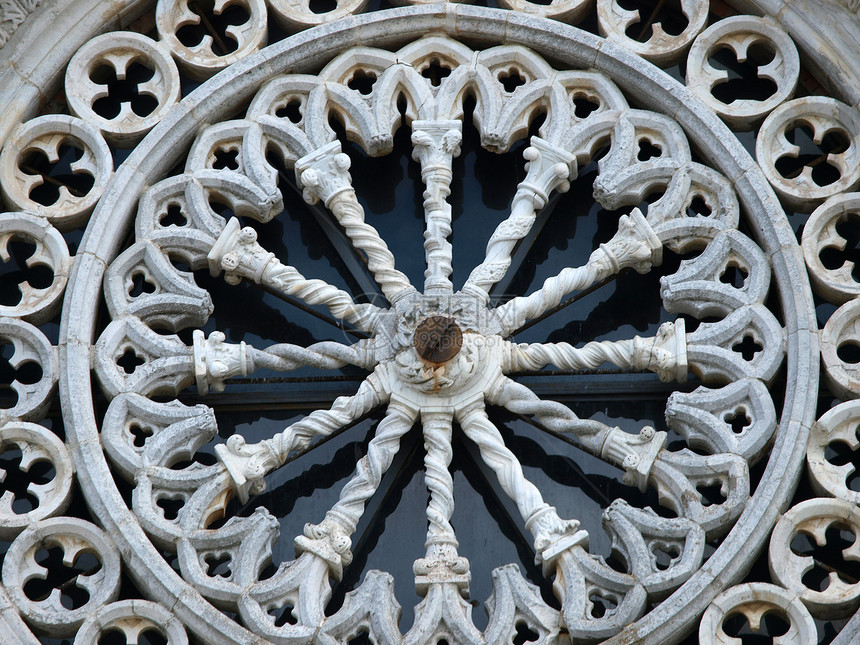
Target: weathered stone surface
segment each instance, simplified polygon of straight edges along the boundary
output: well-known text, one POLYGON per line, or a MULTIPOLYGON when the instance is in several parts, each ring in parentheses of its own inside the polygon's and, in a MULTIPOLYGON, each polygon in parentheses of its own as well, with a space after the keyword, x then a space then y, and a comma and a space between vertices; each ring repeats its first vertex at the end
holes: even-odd
MULTIPOLYGON (((39 384, 17 391, 26 402, 0 415, 1 432, 44 416, 59 372, 68 438, 84 495, 146 595, 169 607, 101 598, 82 612, 81 642, 114 627, 132 635, 153 626, 173 644, 187 641, 180 619, 201 642, 344 642, 365 632, 377 642, 499 644, 522 625, 546 643, 573 637, 656 643, 678 638, 721 589, 740 578, 794 488, 815 406, 818 356, 814 313, 798 247, 765 175, 788 203, 808 208, 853 183, 797 198, 768 171, 784 122, 768 121, 762 172, 716 115, 737 129, 750 126, 775 106, 714 106, 682 86, 635 54, 662 65, 678 60, 705 24, 707 4, 682 2, 689 26, 677 37, 654 25, 654 38, 642 44, 626 35, 633 17, 613 2, 598 2, 598 22, 608 40, 533 16, 466 6, 413 7, 338 21, 364 3, 342 3, 332 12, 242 0, 250 19, 231 30, 240 47, 230 57, 216 52, 211 38, 190 49, 175 34, 200 18, 188 3, 160 1, 156 12, 160 42, 130 35, 115 53, 107 46, 125 37, 116 33, 88 42, 69 68, 72 136, 83 142, 99 203, 74 263, 56 231, 83 224, 92 206, 67 200, 52 210, 5 198, 38 214, 12 217, 9 230, 41 241, 56 279, 46 294, 28 292, 6 327, 45 371, 39 384), (575 519, 561 519, 526 475, 483 409, 488 402, 528 416, 623 471, 623 482, 656 492, 679 517, 664 522, 651 509, 614 503, 604 522, 629 570, 617 571, 587 551, 588 536, 575 519), (428 534, 426 555, 415 563, 415 587, 424 598, 411 629, 400 625, 389 578, 372 571, 335 616, 324 617, 331 584, 351 562, 351 535, 410 426, 420 415, 425 443, 428 534), (498 570, 487 631, 475 630, 467 597, 470 563, 460 555, 453 527, 452 432, 455 419, 518 510, 547 576, 555 576, 561 611, 554 610, 509 566, 498 570), (275 520, 263 510, 210 530, 209 520, 225 510, 230 495, 261 491, 264 475, 296 452, 387 402, 388 412, 334 508, 295 540, 300 556, 260 581, 278 535, 275 520), (254 445, 237 435, 216 447, 221 463, 174 468, 216 435, 213 411, 165 400, 192 384, 202 396, 258 369, 338 368, 348 363, 372 371, 358 392, 254 445), (683 317, 662 326, 654 337, 602 342, 515 345, 504 338, 576 293, 629 268, 644 273, 661 264, 663 247, 675 253, 703 252, 662 283, 665 309, 704 320, 688 335, 683 317), (508 218, 499 223, 482 262, 461 293, 452 293, 449 195, 462 129, 464 95, 476 96, 475 119, 483 147, 500 153, 526 137, 537 115, 546 115, 525 153, 526 165, 508 218), (524 298, 495 309, 487 306, 487 291, 508 272, 517 243, 527 240, 540 209, 564 190, 604 143, 610 150, 600 161, 594 196, 605 208, 624 209, 616 237, 524 298), (689 368, 710 386, 669 399, 667 423, 703 454, 667 450, 667 434, 645 425, 637 435, 577 416, 567 406, 540 399, 506 374, 552 364, 564 369, 600 370, 606 361, 624 370, 655 371, 664 382, 684 382, 689 368), (350 137, 372 156, 391 152, 396 128, 409 126, 425 189, 427 275, 423 296, 396 267, 397 253, 366 220, 328 115, 340 116, 350 137), (255 228, 283 210, 277 173, 265 157, 275 151, 310 200, 324 203, 380 284, 391 307, 358 303, 346 292, 302 274, 257 243, 255 228), (371 336, 367 342, 253 347, 207 329, 212 303, 191 272, 176 267, 177 257, 193 271, 206 268, 231 284, 246 281, 319 306, 371 336), (161 73, 157 113, 148 123, 127 114, 114 125, 89 112, 96 90, 75 83, 87 61, 114 62, 117 76, 139 53, 161 73), (423 321, 444 315, 462 332, 459 351, 438 356, 414 341, 423 321), (70 275, 59 352, 29 328, 53 316, 66 284, 70 275), (320 23, 319 29, 265 49, 267 10, 290 28, 320 23), (112 178, 108 148, 88 131, 94 124, 114 146, 136 141, 159 121, 112 178), (176 106, 176 73, 165 46, 188 75, 211 80, 176 106), (92 399, 91 366, 111 401, 103 422, 98 424, 92 399), (781 416, 766 391, 784 364, 788 382, 781 416), (764 456, 772 442, 773 456, 757 489, 750 489, 748 466, 764 456), (110 466, 134 485, 130 506, 110 480, 110 466), (226 575, 207 572, 206 558, 228 558, 226 575), (704 538, 721 538, 722 545, 703 566, 704 538), (113 321, 97 324, 96 309, 100 291, 113 321), (225 202, 240 220, 220 218, 209 201, 225 202), (437 64, 451 72, 435 85, 424 73, 437 64), (361 75, 375 80, 366 94, 349 87, 361 75), (159 501, 182 502, 176 517, 168 519, 159 501), (718 488, 725 500, 711 504, 701 489, 718 488), (178 556, 177 573, 153 547, 178 556), (144 362, 128 369, 119 363, 130 353, 144 362), (577 100, 597 104, 593 113, 580 115, 577 100), (242 628, 215 608, 240 612, 242 628), (286 624, 274 625, 276 609, 290 613, 286 624), (183 173, 163 178, 186 155, 183 173), (657 552, 670 554, 668 569, 657 565, 657 552), (236 159, 228 170, 218 160, 226 152, 236 159), (149 438, 137 446, 133 425, 149 438), (132 227, 137 241, 123 248, 132 227)), ((732 43, 739 57, 760 36, 775 45, 776 105, 794 91, 794 46, 770 21, 747 16, 714 24, 732 26, 727 36, 710 27, 696 42, 732 43)), ((583 18, 589 3, 523 4, 517 10, 573 21, 583 18)), ((846 104, 832 117, 853 142, 834 162, 850 180, 855 123, 846 104)), ((827 355, 850 337, 850 321, 821 337, 829 372, 852 371, 827 355)), ((39 499, 47 516, 62 513, 71 476, 64 465, 57 489, 39 499)), ((778 593, 767 596, 805 639, 808 619, 778 593)), ((81 619, 61 618, 59 628, 28 606, 23 615, 53 633, 70 634, 81 619)), ((851 297, 844 274, 820 290, 836 303, 851 297)), ((49 460, 66 464, 48 436, 33 428, 49 460)), ((23 183, 9 144, 0 160, 19 174, 3 190, 23 183)), ((831 375, 838 393, 856 396, 854 385, 831 375)), ((51 48, 56 77, 78 45, 64 57, 51 48)), ((135 4, 118 2, 113 21, 132 14, 135 4)), ((0 117, 0 126, 30 109, 23 106, 0 117)), ((57 132, 37 144, 48 154, 57 132)), ((834 239, 820 233, 813 253, 834 239)))

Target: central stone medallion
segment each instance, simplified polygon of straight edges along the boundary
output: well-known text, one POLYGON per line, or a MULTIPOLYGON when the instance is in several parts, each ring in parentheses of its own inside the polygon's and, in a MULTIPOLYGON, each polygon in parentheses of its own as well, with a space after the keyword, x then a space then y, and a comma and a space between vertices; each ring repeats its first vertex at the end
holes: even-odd
POLYGON ((422 321, 415 330, 413 342, 418 355, 425 361, 438 364, 447 362, 458 354, 462 346, 463 336, 459 327, 452 318, 445 316, 431 316, 422 321))

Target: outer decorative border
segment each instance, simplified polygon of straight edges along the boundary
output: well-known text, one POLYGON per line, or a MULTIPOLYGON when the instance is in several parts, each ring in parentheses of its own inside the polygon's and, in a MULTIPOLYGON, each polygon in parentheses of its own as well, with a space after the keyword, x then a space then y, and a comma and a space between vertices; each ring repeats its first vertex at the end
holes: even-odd
POLYGON ((617 44, 563 24, 507 11, 453 4, 392 9, 349 18, 297 34, 238 63, 211 79, 177 105, 122 164, 98 205, 80 247, 63 311, 60 346, 63 367, 60 378, 61 398, 69 445, 78 468, 79 480, 93 512, 118 545, 138 584, 152 597, 161 598, 205 642, 258 643, 259 638, 224 616, 177 576, 149 542, 116 489, 106 491, 100 483, 112 477, 102 453, 93 409, 90 375, 90 349, 95 331, 92 304, 98 302, 106 262, 114 257, 132 219, 138 194, 177 162, 180 152, 192 141, 200 121, 212 122, 226 117, 248 100, 262 79, 276 73, 310 71, 352 45, 392 46, 435 30, 478 44, 503 42, 528 46, 561 63, 586 69, 592 67, 610 75, 623 88, 648 101, 645 107, 674 116, 709 163, 720 169, 734 185, 762 247, 770 259, 779 284, 787 334, 788 394, 776 440, 763 479, 734 529, 702 569, 664 603, 607 643, 658 643, 692 628, 695 619, 724 587, 739 580, 758 554, 745 547, 751 542, 764 544, 779 512, 787 506, 804 461, 806 440, 815 412, 818 377, 818 347, 812 297, 800 250, 777 199, 759 168, 726 126, 682 85, 617 44))
POLYGON ((40 0, 0 0, 0 16, 2 16, 2 21, 0 21, 0 48, 2 48, 14 34, 18 27, 26 21, 32 11, 33 12, 39 4, 40 0))
MULTIPOLYGON (((39 114, 45 103, 61 88, 66 65, 78 49, 94 36, 109 31, 121 30, 138 18, 152 3, 148 0, 53 0, 41 4, 35 9, 0 48, 0 86, 3 90, 0 107, 0 142, 5 142, 14 128, 20 123, 39 114)), ((0 17, 5 7, 0 0, 0 17)))

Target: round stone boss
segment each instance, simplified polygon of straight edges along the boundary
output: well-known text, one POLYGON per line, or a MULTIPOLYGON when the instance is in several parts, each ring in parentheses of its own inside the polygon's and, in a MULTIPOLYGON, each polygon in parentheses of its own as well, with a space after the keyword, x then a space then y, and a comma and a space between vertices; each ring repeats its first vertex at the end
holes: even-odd
POLYGON ((803 464, 807 434, 814 419, 818 376, 818 353, 812 297, 797 243, 777 199, 758 166, 724 124, 679 83, 635 55, 596 36, 553 21, 492 9, 459 5, 435 5, 381 11, 297 34, 233 65, 197 89, 170 112, 153 133, 146 137, 113 177, 91 219, 70 280, 61 326, 62 368, 60 382, 64 418, 81 486, 92 511, 116 542, 139 586, 151 597, 162 599, 203 642, 246 643, 258 638, 212 606, 161 557, 115 487, 105 485, 112 477, 100 445, 93 404, 90 360, 104 271, 117 254, 133 220, 139 195, 173 167, 198 133, 200 114, 210 122, 229 119, 267 81, 285 71, 313 73, 338 54, 353 46, 397 47, 433 31, 467 39, 472 45, 520 44, 565 67, 602 71, 647 109, 673 116, 708 164, 721 172, 734 186, 756 240, 771 262, 775 291, 785 319, 787 391, 774 444, 764 475, 737 522, 705 565, 664 602, 606 642, 660 643, 690 627, 722 588, 741 579, 757 553, 776 521, 778 509, 788 505, 803 464))
POLYGON ((461 330, 454 320, 445 316, 430 316, 420 323, 416 329, 413 341, 417 352, 421 358, 433 363, 443 363, 454 357, 460 350, 463 340, 461 330))

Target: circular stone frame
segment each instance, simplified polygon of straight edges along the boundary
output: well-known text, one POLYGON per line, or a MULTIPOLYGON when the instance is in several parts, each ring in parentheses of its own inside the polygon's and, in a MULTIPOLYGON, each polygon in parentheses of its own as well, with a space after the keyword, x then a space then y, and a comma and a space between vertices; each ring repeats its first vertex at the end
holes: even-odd
POLYGON ((196 134, 200 123, 227 119, 247 102, 265 80, 286 72, 312 72, 346 49, 357 45, 392 47, 432 32, 441 32, 479 46, 503 43, 527 46, 560 65, 584 69, 593 68, 610 76, 623 90, 636 95, 645 108, 673 116, 708 163, 728 177, 748 215, 746 219, 772 267, 786 328, 787 391, 779 428, 764 475, 734 528, 704 565, 667 600, 605 643, 664 643, 688 631, 718 592, 741 579, 764 545, 779 514, 788 505, 805 460, 806 440, 814 420, 818 378, 818 347, 813 302, 800 248, 778 201, 761 170, 724 123, 679 82, 617 44, 565 24, 508 11, 455 4, 398 8, 352 17, 305 31, 272 45, 214 76, 175 106, 117 170, 95 210, 79 250, 64 303, 60 343, 61 359, 60 388, 64 422, 81 486, 91 510, 117 544, 137 584, 148 595, 168 605, 202 641, 217 643, 258 643, 260 638, 220 612, 175 572, 154 547, 115 487, 104 486, 113 477, 102 451, 93 404, 90 355, 105 268, 116 255, 135 214, 138 195, 175 165, 196 134))

